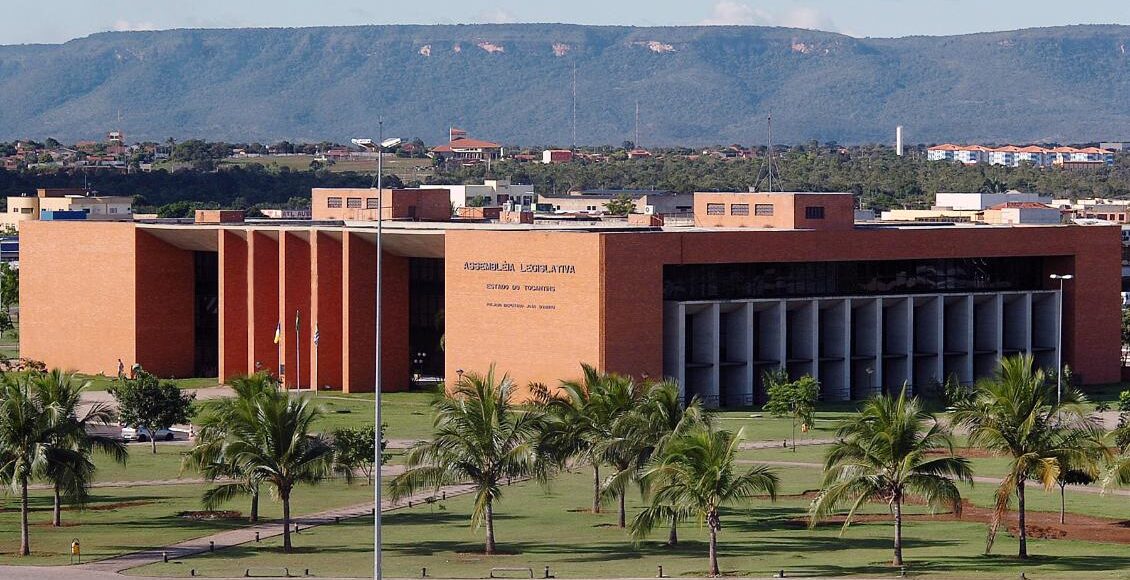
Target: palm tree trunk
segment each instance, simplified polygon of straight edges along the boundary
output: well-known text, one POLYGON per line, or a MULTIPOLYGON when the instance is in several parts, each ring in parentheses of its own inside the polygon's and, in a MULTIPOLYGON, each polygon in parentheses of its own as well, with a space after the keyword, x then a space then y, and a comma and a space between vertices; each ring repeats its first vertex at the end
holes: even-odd
POLYGON ((714 577, 719 576, 720 572, 718 563, 717 546, 717 529, 715 524, 716 516, 712 514, 708 519, 709 533, 709 576, 714 577))
POLYGON ((492 555, 495 553, 496 545, 494 525, 493 514, 493 508, 492 501, 488 500, 486 504, 485 511, 486 536, 485 549, 485 553, 488 555, 492 555))
POLYGON ((592 512, 595 514, 599 514, 601 510, 601 503, 600 499, 601 491, 599 464, 595 460, 592 462, 594 478, 593 479, 593 494, 592 512))
POLYGON ((30 555, 29 531, 28 514, 29 516, 28 493, 28 479, 26 476, 21 478, 21 520, 20 541, 19 556, 26 556, 30 555))
POLYGON ((52 527, 61 527, 61 493, 59 483, 55 482, 53 485, 53 512, 52 527))
POLYGON ((258 484, 253 484, 251 491, 251 502, 249 523, 258 523, 259 501, 259 488, 258 484))
POLYGON ((622 529, 626 528, 626 490, 622 490, 619 494, 618 501, 618 506, 619 510, 618 517, 618 527, 622 529))
POLYGON ((676 516, 672 515, 671 519, 671 523, 669 533, 669 537, 667 543, 668 546, 676 546, 678 543, 677 520, 676 516))
POLYGON ((1019 550, 1018 555, 1020 559, 1028 559, 1027 544, 1026 519, 1025 516, 1025 479, 1019 478, 1017 484, 1018 508, 1019 546, 1019 550))
POLYGON ((903 566, 902 543, 902 525, 901 498, 896 496, 894 500, 894 555, 893 566, 903 566))
POLYGON ((283 549, 285 553, 290 553, 292 550, 290 523, 291 523, 289 490, 280 490, 280 496, 283 506, 283 518, 284 532, 283 530, 284 542, 283 549))
POLYGON ((1059 518, 1060 525, 1065 524, 1065 488, 1066 482, 1060 482, 1060 498, 1061 502, 1059 518))

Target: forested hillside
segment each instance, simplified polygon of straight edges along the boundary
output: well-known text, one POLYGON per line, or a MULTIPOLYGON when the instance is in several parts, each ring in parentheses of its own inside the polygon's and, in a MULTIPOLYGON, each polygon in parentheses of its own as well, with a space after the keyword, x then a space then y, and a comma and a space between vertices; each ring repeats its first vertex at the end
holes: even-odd
POLYGON ((573 67, 577 77, 577 141, 581 144, 615 144, 634 138, 636 101, 640 107, 639 142, 644 146, 764 142, 764 118, 772 111, 777 142, 798 143, 811 139, 847 143, 891 141, 895 124, 905 124, 909 141, 923 143, 950 141, 993 142, 1130 140, 1130 57, 1126 53, 1130 27, 1085 26, 941 37, 861 39, 825 32, 765 27, 676 27, 652 28, 517 24, 513 25, 384 26, 284 29, 185 30, 101 33, 59 45, 0 46, 0 139, 53 137, 63 140, 100 137, 109 129, 123 129, 130 141, 193 137, 230 141, 317 140, 372 136, 382 115, 389 133, 438 143, 451 124, 506 144, 569 145, 571 141, 573 67))

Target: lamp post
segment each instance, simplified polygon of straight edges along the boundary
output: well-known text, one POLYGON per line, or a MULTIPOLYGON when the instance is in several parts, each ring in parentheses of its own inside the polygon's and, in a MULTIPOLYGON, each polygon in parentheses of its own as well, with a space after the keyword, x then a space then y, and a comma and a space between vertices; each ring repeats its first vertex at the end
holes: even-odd
POLYGON ((381 579, 382 546, 381 531, 381 488, 382 484, 380 435, 381 419, 381 344, 382 332, 381 328, 382 308, 382 235, 383 209, 383 153, 385 149, 396 146, 403 141, 399 138, 383 139, 383 120, 379 120, 379 141, 375 144, 372 139, 351 139, 354 145, 377 152, 378 162, 376 185, 377 191, 376 271, 375 308, 374 410, 375 428, 377 434, 374 444, 375 483, 374 488, 374 578, 381 579))
POLYGON ((1057 399, 1057 403, 1061 402, 1062 394, 1062 346, 1063 300, 1064 282, 1073 279, 1073 275, 1069 274, 1051 274, 1048 278, 1059 281, 1059 289, 1057 295, 1057 315, 1056 338, 1056 355, 1057 399))

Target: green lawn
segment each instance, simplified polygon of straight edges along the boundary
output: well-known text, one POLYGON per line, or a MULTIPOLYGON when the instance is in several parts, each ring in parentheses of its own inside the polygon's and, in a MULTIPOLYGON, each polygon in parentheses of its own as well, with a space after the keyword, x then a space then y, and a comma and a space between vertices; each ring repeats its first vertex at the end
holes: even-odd
MULTIPOLYGON (((217 377, 193 378, 171 379, 177 386, 183 389, 195 389, 216 387, 219 386, 217 377)), ((86 390, 97 391, 105 391, 115 386, 117 382, 117 378, 104 375, 90 375, 80 374, 77 376, 81 379, 90 381, 90 385, 86 390)))
MULTIPOLYGON (((385 436, 391 439, 417 439, 430 437, 433 432, 430 404, 436 395, 434 391, 411 391, 413 392, 382 393, 382 421, 389 426, 385 436)), ((326 411, 317 424, 317 428, 328 431, 342 427, 354 427, 374 425, 373 394, 364 394, 322 393, 316 396, 306 394, 326 411)))
MULTIPOLYGON (((179 512, 201 510, 199 499, 204 487, 200 485, 179 485, 121 488, 96 488, 85 511, 69 510, 64 512, 64 528, 50 527, 50 494, 44 490, 32 493, 31 535, 32 557, 20 559, 14 555, 19 543, 19 522, 18 499, 5 495, 0 513, 0 564, 65 565, 71 540, 78 537, 82 545, 84 558, 97 559, 146 548, 157 547, 231 528, 246 525, 246 519, 200 522, 178 517, 179 512)), ((298 515, 364 502, 371 498, 371 488, 362 484, 347 485, 339 481, 332 481, 315 487, 299 486, 293 497, 292 510, 298 515)), ((281 516, 281 504, 265 498, 261 505, 261 514, 267 519, 281 516)), ((247 500, 240 499, 223 508, 247 513, 247 500)))
MULTIPOLYGON (((660 543, 667 531, 659 529, 650 540, 635 546, 615 524, 614 508, 596 516, 585 511, 591 490, 587 472, 561 476, 547 490, 531 483, 508 488, 495 511, 500 554, 488 558, 481 554, 482 531, 468 526, 468 496, 385 515, 385 573, 391 577, 419 577, 421 567, 427 567, 429 576, 444 578, 485 578, 492 567, 531 567, 539 577, 547 564, 558 578, 653 577, 659 564, 670 577, 705 575, 706 533, 694 523, 683 524, 680 547, 671 550, 660 543)), ((854 525, 841 536, 839 525, 823 525, 809 531, 803 520, 809 502, 800 498, 782 497, 777 503, 757 499, 747 507, 725 510, 720 538, 720 557, 723 570, 728 574, 768 576, 783 568, 790 577, 809 575, 896 575, 886 564, 891 556, 891 525, 886 521, 854 525)), ((1126 578, 1130 555, 1124 545, 1055 540, 1032 540, 1029 546, 1035 558, 1024 564, 1007 555, 1016 552, 1015 540, 1002 533, 993 556, 983 556, 985 527, 982 523, 944 521, 912 520, 905 526, 905 548, 911 574, 940 578, 1015 578, 1021 570, 1031 578, 1126 578)), ((307 531, 296 539, 297 553, 283 555, 275 541, 137 569, 132 573, 162 576, 187 576, 191 568, 206 576, 241 576, 246 568, 279 574, 283 566, 321 576, 365 576, 372 568, 372 527, 367 518, 307 531)), ((814 470, 782 469, 784 495, 808 487, 817 474, 814 470)), ((885 506, 868 506, 865 513, 886 515, 885 506)), ((628 500, 631 514, 640 507, 635 493, 628 500)))
POLYGON ((181 472, 180 465, 182 454, 190 448, 186 445, 158 443, 156 455, 152 453, 150 445, 129 445, 129 458, 124 466, 113 461, 104 454, 96 454, 94 458, 97 469, 94 480, 103 482, 120 481, 149 481, 200 477, 195 472, 189 471, 181 472))

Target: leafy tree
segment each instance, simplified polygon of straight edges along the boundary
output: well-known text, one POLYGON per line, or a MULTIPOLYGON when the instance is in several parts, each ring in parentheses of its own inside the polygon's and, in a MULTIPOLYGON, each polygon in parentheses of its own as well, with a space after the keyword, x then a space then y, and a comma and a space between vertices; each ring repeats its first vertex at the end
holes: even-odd
POLYGON ((91 456, 95 451, 104 453, 123 466, 128 458, 127 446, 121 440, 93 432, 92 426, 112 424, 116 416, 112 408, 101 402, 82 404, 82 393, 92 385, 89 380, 81 381, 73 374, 54 369, 50 373, 33 375, 36 392, 43 405, 50 407, 57 425, 47 443, 54 448, 65 450, 70 452, 53 454, 45 469, 45 477, 52 483, 53 495, 52 527, 60 527, 63 497, 80 505, 85 504, 96 468, 91 456))
POLYGON ((643 477, 652 493, 652 503, 633 518, 631 529, 634 538, 643 538, 658 524, 669 521, 672 509, 692 512, 707 523, 709 534, 709 576, 720 576, 717 553, 718 532, 722 529, 720 507, 747 501, 756 494, 764 493, 775 499, 779 479, 772 470, 765 466, 754 466, 743 473, 736 473, 736 455, 742 436, 741 430, 737 434, 706 427, 700 427, 672 438, 657 457, 644 469, 643 477))
POLYGON ((1040 482, 1047 491, 1055 484, 1064 465, 1083 465, 1103 455, 1106 450, 1097 444, 1101 429, 1085 409, 1086 398, 1075 389, 1065 388, 1061 401, 1057 401, 1056 386, 1048 382, 1043 371, 1035 369, 1030 354, 1003 358, 995 378, 982 381, 972 402, 959 406, 953 417, 953 423, 968 430, 970 444, 1011 458, 1005 475, 997 489, 994 514, 990 524, 986 552, 990 551, 1001 521, 1010 508, 1014 497, 1018 514, 1019 544, 1018 556, 1023 559, 1028 558, 1025 504, 1025 484, 1030 478, 1040 482))
POLYGON ((532 476, 544 482, 552 465, 539 451, 538 443, 544 428, 544 416, 541 406, 520 406, 515 385, 507 375, 497 376, 493 367, 484 376, 474 372, 465 373, 447 395, 433 402, 435 434, 432 439, 415 444, 407 453, 407 470, 392 480, 390 490, 393 499, 399 499, 423 489, 438 489, 442 486, 470 482, 476 489, 470 520, 474 527, 486 526, 485 554, 494 554, 496 550, 494 507, 502 498, 502 484, 505 479, 532 476))
POLYGON ((860 506, 866 503, 879 501, 889 504, 894 523, 894 566, 903 566, 902 505, 910 498, 920 498, 933 508, 961 512, 961 496, 954 479, 972 483, 972 470, 968 460, 952 456, 952 441, 934 417, 923 410, 917 398, 907 398, 905 386, 898 396, 881 395, 867 402, 859 412, 839 426, 837 440, 828 451, 825 461, 825 473, 821 491, 811 508, 811 526, 828 516, 845 502, 851 505, 842 529, 847 529, 860 506), (932 459, 929 454, 937 448, 949 449, 949 455, 932 459))
MULTIPOLYGON (((335 453, 334 458, 335 469, 345 477, 347 481, 351 481, 356 471, 360 471, 365 477, 367 484, 372 485, 374 470, 374 455, 376 431, 372 426, 358 428, 343 428, 335 430, 331 437, 335 453)), ((381 462, 382 466, 388 459, 390 455, 385 452, 387 445, 385 434, 386 425, 381 425, 381 462)))
MULTIPOLYGON (((217 463, 232 466, 255 486, 267 485, 283 505, 283 551, 289 554, 292 550, 291 531, 291 500, 294 487, 300 484, 316 484, 325 479, 332 471, 333 448, 323 437, 312 433, 312 426, 321 413, 303 398, 290 398, 283 392, 245 398, 232 409, 218 455, 217 463)), ((247 484, 244 480, 219 484, 207 493, 206 500, 221 502, 232 497, 246 493, 247 484)))
POLYGON ((0 310, 0 337, 7 333, 14 332, 16 328, 11 316, 7 311, 0 310))
POLYGON ((188 423, 194 412, 193 402, 195 398, 195 393, 185 393, 171 381, 162 381, 148 372, 140 371, 134 379, 122 378, 110 392, 117 402, 119 417, 127 425, 146 428, 149 432, 152 446, 152 453, 156 453, 156 434, 158 430, 168 428, 174 425, 188 423))
POLYGON ((784 368, 765 372, 768 401, 762 408, 775 417, 790 417, 792 421, 792 430, 793 450, 796 451, 796 429, 798 422, 802 425, 802 429, 806 431, 813 425, 815 418, 815 405, 820 395, 820 385, 814 378, 807 374, 795 381, 789 381, 784 368))
POLYGON ((11 307, 19 302, 19 270, 11 267, 10 263, 0 263, 0 305, 11 318, 11 307))
POLYGON ((1121 352, 1122 363, 1125 367, 1130 360, 1130 309, 1123 308, 1121 312, 1121 343, 1122 347, 1121 352))
POLYGON ((607 212, 612 215, 625 216, 635 211, 635 203, 631 196, 625 193, 614 196, 604 204, 607 212))

